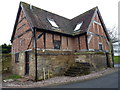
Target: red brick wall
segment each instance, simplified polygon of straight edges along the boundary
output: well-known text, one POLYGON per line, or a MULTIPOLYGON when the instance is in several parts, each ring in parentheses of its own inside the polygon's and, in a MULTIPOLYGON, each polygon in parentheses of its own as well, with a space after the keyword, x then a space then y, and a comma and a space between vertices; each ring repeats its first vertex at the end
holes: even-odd
POLYGON ((81 36, 80 37, 80 49, 86 49, 86 40, 85 35, 81 36))
POLYGON ((24 17, 26 17, 24 15, 22 11, 20 12, 20 16, 18 20, 19 23, 18 23, 14 37, 15 38, 16 38, 16 39, 13 40, 12 47, 12 53, 20 52, 25 50, 33 48, 32 47, 32 41, 29 48, 28 45, 29 45, 32 35, 32 31, 30 31, 24 34, 23 33, 27 30, 30 29, 30 26, 29 26, 27 21, 26 18, 25 18, 22 20, 21 21, 21 23, 20 21, 21 16, 24 17), (18 30, 18 28, 22 25, 24 24, 26 25, 22 27, 18 30), (23 34, 22 36, 18 38, 15 37, 19 36, 20 35, 23 34))
MULTIPOLYGON (((44 34, 38 39, 37 40, 37 48, 43 49, 44 47, 44 34)), ((36 35, 37 38, 38 36, 38 35, 42 34, 42 32, 37 32, 36 35)))
POLYGON ((15 33, 15 37, 21 34, 30 28, 28 22, 27 22, 26 18, 24 18, 25 16, 24 14, 23 11, 20 12, 20 15, 18 20, 18 25, 17 24, 16 33, 15 33), (25 19, 22 19, 22 17, 25 19), (20 22, 20 20, 22 21, 20 22), (23 24, 24 26, 22 26, 23 24), (25 25, 24 25, 25 24, 25 25), (21 26, 22 26, 22 27, 21 26), (20 28, 21 27, 21 28, 20 28), (20 28, 20 29, 19 29, 20 28))
POLYGON ((78 37, 75 37, 73 40, 73 45, 74 43, 73 48, 75 50, 79 50, 79 48, 78 37))
POLYGON ((53 43, 52 34, 48 33, 46 33, 46 49, 53 49, 53 43))
POLYGON ((67 49, 67 37, 66 36, 62 36, 62 42, 61 49, 67 49))
POLYGON ((32 43, 31 39, 32 35, 32 34, 31 30, 30 32, 28 32, 19 38, 18 38, 14 40, 13 39, 12 47, 12 51, 13 53, 18 52, 24 51, 28 49, 32 49, 32 43), (30 47, 29 45, 30 43, 30 47), (30 42, 31 41, 31 44, 30 42), (28 48, 28 46, 29 46, 29 47, 28 48))
MULTIPOLYGON (((71 49, 69 50, 73 49, 77 50, 76 49, 78 50, 79 49, 78 42, 78 38, 74 38, 74 39, 70 37, 65 36, 61 36, 61 49, 71 49), (67 37, 68 39, 68 47, 67 44, 67 37)), ((54 39, 55 40, 60 40, 60 35, 56 34, 54 34, 54 36, 50 33, 46 33, 46 49, 54 49, 53 40, 54 39), (53 38, 53 37, 54 37, 55 38, 53 38)), ((37 41, 37 47, 41 49, 42 48, 44 48, 44 38, 43 40, 44 36, 43 34, 37 41)), ((40 33, 41 35, 41 32, 37 32, 37 36, 36 34, 37 37, 40 33)))
POLYGON ((68 38, 68 49, 72 50, 74 45, 73 40, 73 38, 69 37, 68 38))
MULTIPOLYGON (((99 42, 103 44, 103 50, 109 50, 107 43, 108 40, 102 37, 97 36, 93 36, 91 39, 90 43, 89 44, 89 49, 99 49, 98 44, 99 42)), ((93 22, 93 24, 91 26, 89 31, 95 33, 95 34, 99 34, 99 35, 107 37, 105 34, 104 30, 103 29, 102 25, 99 25, 93 22)), ((100 23, 101 23, 99 18, 97 14, 96 15, 94 18, 94 20, 100 23)))
POLYGON ((54 34, 54 40, 60 40, 60 35, 54 34))

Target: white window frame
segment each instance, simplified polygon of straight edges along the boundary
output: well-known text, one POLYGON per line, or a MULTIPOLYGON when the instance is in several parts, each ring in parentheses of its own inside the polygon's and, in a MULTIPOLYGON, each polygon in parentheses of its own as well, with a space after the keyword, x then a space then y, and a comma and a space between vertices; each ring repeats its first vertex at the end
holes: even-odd
POLYGON ((83 23, 83 21, 79 23, 78 23, 75 28, 74 31, 77 32, 75 31, 80 31, 80 29, 83 23))
POLYGON ((58 26, 54 20, 54 19, 47 18, 47 19, 52 26, 58 28, 58 26))

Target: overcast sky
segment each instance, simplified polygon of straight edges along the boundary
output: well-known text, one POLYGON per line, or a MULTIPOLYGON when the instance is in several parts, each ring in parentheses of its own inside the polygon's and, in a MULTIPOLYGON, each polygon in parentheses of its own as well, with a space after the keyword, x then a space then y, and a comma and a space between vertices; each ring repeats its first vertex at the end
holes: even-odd
MULTIPOLYGON (((22 0, 22 1, 33 5, 43 9, 60 15, 70 19, 94 7, 98 6, 99 9, 105 24, 107 28, 112 28, 113 26, 118 27, 118 1, 120 0, 22 0)), ((0 44, 1 44, 5 43, 10 44, 10 41, 13 30, 14 25, 18 9, 19 5, 19 4, 21 0, 2 0, 0 3, 0 35, 0 44)))

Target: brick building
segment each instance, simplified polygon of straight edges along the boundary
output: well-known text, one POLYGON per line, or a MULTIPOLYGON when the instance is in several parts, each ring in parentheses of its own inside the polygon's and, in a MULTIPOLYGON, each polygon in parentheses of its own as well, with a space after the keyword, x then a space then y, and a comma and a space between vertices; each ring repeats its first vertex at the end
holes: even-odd
POLYGON ((98 70, 102 68, 112 67, 113 61, 112 63, 111 45, 108 33, 107 33, 105 25, 103 21, 100 13, 98 7, 96 7, 72 19, 68 19, 63 17, 47 11, 23 2, 20 2, 20 3, 15 23, 14 28, 11 39, 12 47, 12 59, 13 73, 23 76, 27 75, 32 77, 34 79, 40 80, 45 77, 46 73, 50 76, 54 76, 63 75, 64 73, 69 67, 77 62, 88 62, 91 66, 93 71, 94 70, 98 70))

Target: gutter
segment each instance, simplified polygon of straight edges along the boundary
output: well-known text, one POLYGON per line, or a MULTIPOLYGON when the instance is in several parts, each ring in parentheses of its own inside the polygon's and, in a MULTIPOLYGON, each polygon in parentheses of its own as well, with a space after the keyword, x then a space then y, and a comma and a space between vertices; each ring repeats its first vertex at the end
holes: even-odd
POLYGON ((69 34, 61 32, 57 32, 53 30, 49 30, 40 28, 34 27, 36 30, 37 31, 46 32, 50 33, 59 34, 67 36, 74 37, 81 36, 87 33, 88 32, 84 32, 76 34, 72 33, 71 35, 69 32, 69 34))

